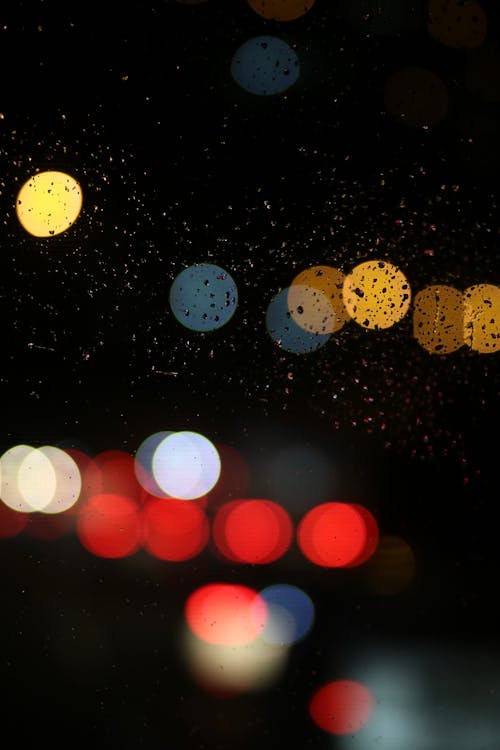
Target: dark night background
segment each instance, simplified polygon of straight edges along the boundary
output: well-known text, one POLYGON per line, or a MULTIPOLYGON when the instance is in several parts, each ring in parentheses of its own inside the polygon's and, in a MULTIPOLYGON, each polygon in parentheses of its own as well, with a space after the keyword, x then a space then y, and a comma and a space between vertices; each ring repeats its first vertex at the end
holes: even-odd
MULTIPOLYGON (((480 45, 449 46, 428 31, 429 3, 388 0, 318 0, 304 16, 288 22, 263 19, 243 0, 212 0, 192 5, 136 1, 118 5, 3 3, 0 12, 0 319, 2 323, 0 389, 2 451, 15 444, 75 446, 92 455, 112 447, 132 453, 155 430, 190 429, 237 448, 250 463, 251 497, 269 497, 273 490, 265 468, 278 448, 297 441, 326 450, 338 472, 335 498, 362 502, 375 514, 381 533, 399 535, 411 545, 418 563, 411 585, 395 597, 376 597, 366 589, 362 571, 325 571, 307 563, 295 550, 269 566, 232 567, 207 551, 191 562, 172 565, 141 556, 119 561, 92 558, 72 536, 48 542, 24 535, 1 541, 2 609, 0 651, 5 727, 11 727, 21 743, 161 748, 337 747, 333 739, 312 724, 305 707, 314 687, 336 677, 346 653, 366 638, 471 650, 496 665, 488 695, 499 691, 496 526, 500 355, 462 349, 443 356, 429 354, 412 336, 411 313, 389 331, 366 331, 351 321, 320 350, 299 356, 280 349, 266 332, 265 312, 271 298, 307 266, 329 263, 347 273, 358 263, 380 256, 404 270, 414 294, 428 284, 449 284, 459 289, 480 283, 499 285, 500 51, 498 4, 482 1, 488 29, 480 45), (186 595, 202 583, 219 579, 263 587, 280 579, 304 588, 316 604, 316 620, 311 634, 293 649, 285 676, 268 691, 226 699, 207 695, 189 679, 175 641, 186 595), (238 284, 239 301, 235 316, 219 331, 196 333, 181 327, 168 306, 169 287, 181 269, 203 261, 226 267, 238 284), (33 172, 54 168, 70 173, 82 184, 83 213, 68 231, 49 240, 32 237, 17 222, 14 200, 20 187, 33 172), (293 46, 301 62, 300 78, 284 95, 258 96, 243 90, 230 76, 230 60, 241 43, 260 34, 277 35, 293 46), (439 121, 425 126, 401 121, 387 110, 383 91, 389 76, 407 65, 433 70, 447 89, 447 109, 439 121)), ((400 750, 450 750, 444 730, 435 743, 400 750)))

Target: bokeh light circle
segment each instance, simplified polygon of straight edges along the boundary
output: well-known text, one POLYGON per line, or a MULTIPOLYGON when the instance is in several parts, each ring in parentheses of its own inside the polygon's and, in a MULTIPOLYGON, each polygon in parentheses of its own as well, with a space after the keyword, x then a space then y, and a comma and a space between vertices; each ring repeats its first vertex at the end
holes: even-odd
POLYGON ((464 297, 462 292, 446 285, 432 285, 420 290, 415 296, 413 307, 413 335, 423 348, 434 354, 448 354, 458 350, 464 343, 464 297))
POLYGON ((245 585, 228 583, 211 583, 200 587, 190 594, 186 602, 184 611, 187 624, 191 631, 199 638, 209 643, 230 646, 237 646, 250 643, 260 636, 266 624, 267 618, 267 607, 264 601, 257 591, 245 585))
POLYGON ((169 296, 169 303, 173 314, 179 323, 191 330, 202 332, 217 330, 229 322, 236 310, 238 302, 238 292, 236 284, 232 277, 225 269, 213 264, 195 264, 185 269, 178 274, 171 285, 169 296))
POLYGON ((137 449, 134 459, 134 469, 138 481, 145 491, 151 495, 158 497, 168 497, 168 494, 159 486, 154 477, 153 470, 153 460, 154 454, 157 448, 163 440, 173 434, 173 431, 160 431, 150 435, 144 439, 137 449))
POLYGON ((268 334, 279 347, 287 351, 298 354, 311 353, 324 346, 331 337, 330 333, 320 333, 308 331, 296 323, 289 310, 288 303, 288 288, 285 288, 272 298, 267 308, 265 321, 268 334))
POLYGON ((18 444, 6 450, 0 458, 0 496, 5 505, 18 512, 29 513, 34 509, 24 496, 19 487, 18 481, 19 469, 23 461, 34 450, 34 447, 26 444, 18 444))
POLYGON ((389 328, 401 320, 408 312, 411 301, 411 291, 409 283, 405 275, 395 265, 383 260, 374 260, 359 264, 345 278, 343 288, 343 298, 345 306, 351 318, 362 327, 375 330, 389 328))
POLYGON ((239 86, 250 93, 263 96, 270 96, 283 93, 291 87, 298 79, 300 71, 299 59, 294 50, 283 40, 274 36, 260 36, 249 39, 240 46, 233 55, 230 68, 232 77, 239 86))
POLYGON ((146 502, 141 511, 142 523, 142 543, 147 552, 158 559, 176 562, 192 559, 201 553, 209 540, 209 522, 203 510, 199 505, 171 498, 167 499, 151 498, 146 502))
POLYGON ((327 733, 338 735, 354 734, 360 730, 368 723, 374 707, 374 700, 370 691, 362 684, 353 680, 336 680, 325 684, 314 693, 309 704, 309 714, 316 725, 327 733))
POLYGON ((306 269, 297 274, 289 287, 287 299, 289 311, 294 321, 301 327, 314 333, 334 333, 340 330, 349 319, 343 300, 343 292, 344 274, 334 267, 323 265, 318 265, 306 269))
POLYGON ((261 636, 266 642, 282 645, 293 645, 304 639, 313 626, 315 615, 315 607, 310 597, 299 587, 289 584, 277 584, 266 587, 259 592, 268 607, 267 621, 261 636))
POLYGON ((378 527, 372 514, 357 503, 326 502, 316 506, 307 512, 300 521, 297 528, 297 543, 304 556, 316 565, 334 568, 345 568, 363 564, 374 553, 379 540, 378 527))
POLYGON ((500 349, 500 287, 489 284, 479 284, 468 287, 464 292, 464 331, 465 343, 473 350, 483 354, 494 353, 500 349))
POLYGON ((212 524, 212 536, 218 550, 227 558, 239 563, 268 564, 282 557, 289 548, 293 539, 293 523, 287 511, 281 506, 273 501, 262 499, 247 499, 228 502, 217 511, 212 524))
POLYGON ((16 213, 21 226, 29 233, 37 237, 51 237, 64 232, 72 226, 78 217, 81 211, 83 200, 81 187, 75 178, 65 173, 57 171, 45 171, 36 174, 29 178, 21 187, 16 198, 16 213))
POLYGON ((248 643, 229 645, 210 643, 197 637, 186 627, 182 635, 181 650, 192 678, 205 693, 219 698, 228 698, 245 693, 253 693, 265 690, 278 682, 283 676, 288 660, 289 648, 269 643, 262 638, 257 638, 248 643))
POLYGON ((154 451, 152 461, 152 470, 155 481, 164 493, 172 497, 187 500, 199 498, 208 493, 216 484, 220 474, 221 466, 220 458, 216 447, 209 439, 198 433, 190 431, 178 431, 162 439, 154 451))
POLYGON ((92 496, 80 509, 77 517, 76 528, 77 535, 83 547, 88 551, 98 557, 117 559, 130 556, 140 548, 142 537, 141 521, 139 512, 140 506, 132 499, 124 495, 105 493, 92 496))

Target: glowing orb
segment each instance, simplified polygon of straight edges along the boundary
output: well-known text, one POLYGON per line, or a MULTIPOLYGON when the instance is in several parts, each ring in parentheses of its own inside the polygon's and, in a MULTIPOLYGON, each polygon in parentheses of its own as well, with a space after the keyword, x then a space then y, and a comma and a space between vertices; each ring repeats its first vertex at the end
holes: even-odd
POLYGON ((32 510, 40 510, 49 504, 52 500, 55 494, 57 481, 56 474, 49 458, 40 450, 34 448, 21 460, 17 474, 17 484, 20 493, 32 510))
POLYGON ((81 476, 77 465, 71 456, 64 451, 53 446, 44 446, 40 448, 34 448, 24 456, 18 467, 17 480, 19 492, 34 512, 38 511, 49 514, 56 514, 65 512, 75 504, 79 498, 81 489, 81 476))
POLYGON ((185 269, 178 274, 171 286, 169 300, 171 309, 176 319, 186 328, 197 331, 209 331, 218 329, 227 323, 232 317, 237 307, 238 295, 236 284, 229 273, 219 266, 211 264, 196 264, 185 269))
POLYGON ((292 48, 284 41, 274 36, 259 36, 248 40, 238 48, 231 61, 231 74, 236 83, 242 88, 252 94, 268 96, 280 94, 286 91, 298 80, 300 68, 298 57, 292 48))
POLYGON ((266 19, 281 21, 287 21, 294 20, 302 16, 309 11, 314 4, 315 0, 247 0, 250 7, 257 13, 266 19))
POLYGON ((179 431, 167 436, 159 443, 154 452, 152 462, 152 470, 155 481, 164 493, 172 497, 187 500, 195 499, 204 495, 212 489, 219 478, 221 467, 220 458, 216 448, 212 442, 199 433, 187 431, 179 431))
POLYGON ((370 329, 386 329, 398 322, 406 315, 409 309, 411 300, 411 291, 410 286, 404 274, 396 267, 387 261, 375 260, 362 263, 355 267, 350 274, 346 276, 343 288, 343 297, 345 306, 352 319, 361 326, 370 329))
POLYGON ((160 431, 149 436, 141 443, 136 453, 134 461, 134 467, 136 476, 139 483, 149 494, 158 497, 168 497, 168 493, 164 492, 155 480, 152 467, 154 454, 157 448, 164 439, 174 433, 171 431, 160 431))
POLYGON ((338 735, 353 734, 362 729, 370 719, 374 706, 374 701, 371 693, 365 686, 358 682, 350 680, 338 680, 327 683, 315 692, 309 704, 309 713, 314 723, 323 730, 329 733, 338 735))
POLYGON ((18 482, 19 469, 24 459, 34 450, 33 446, 23 444, 19 444, 11 447, 3 453, 0 459, 0 496, 5 505, 16 511, 24 513, 29 513, 33 511, 33 507, 20 490, 18 482))
POLYGON ((384 93, 384 101, 387 112, 398 122, 413 127, 428 127, 443 121, 448 111, 448 94, 444 82, 433 72, 424 68, 416 67, 407 67, 397 71, 390 75, 385 84, 384 93))
POLYGON ((314 622, 315 610, 312 600, 304 591, 296 586, 288 584, 276 584, 265 588, 259 593, 266 603, 268 610, 267 621, 261 636, 263 640, 279 645, 291 645, 303 640, 310 631, 314 622))
POLYGON ((268 688, 282 678, 288 659, 289 651, 287 647, 268 643, 263 638, 258 638, 248 643, 233 645, 215 644, 199 639, 186 628, 180 645, 182 653, 192 677, 203 691, 218 698, 225 698, 244 693, 262 691, 268 688))
POLYGON ((207 544, 209 536, 209 523, 204 511, 194 503, 187 503, 182 500, 153 498, 146 503, 142 510, 143 532, 143 546, 151 555, 159 559, 176 562, 191 559, 200 554, 207 544))
POLYGON ((258 592, 249 587, 240 584, 220 583, 211 583, 196 589, 188 598, 185 604, 185 614, 187 625, 198 638, 210 643, 229 646, 236 646, 249 643, 257 638, 262 632, 265 626, 267 618, 267 606, 258 592))
POLYGON ((452 287, 441 285, 427 286, 416 294, 414 301, 413 312, 413 334, 422 347, 431 353, 446 354, 456 351, 464 344, 464 298, 462 293, 452 287))
POLYGON ((316 565, 334 568, 339 567, 346 568, 362 564, 374 553, 379 540, 378 527, 374 518, 367 510, 358 504, 354 503, 326 502, 314 507, 303 516, 297 528, 297 543, 304 556, 316 565))
POLYGON ((287 303, 288 309, 293 319, 301 328, 312 333, 327 334, 332 334, 334 327, 334 311, 328 299, 325 294, 312 286, 295 284, 288 287, 287 303))
POLYGON ((73 225, 80 213, 82 206, 82 191, 78 182, 71 176, 62 172, 54 171, 47 171, 35 174, 21 187, 16 200, 16 212, 19 222, 27 232, 37 237, 51 237, 66 231, 73 225))
POLYGON ((494 353, 500 349, 500 287, 489 284, 479 284, 468 287, 464 292, 464 325, 465 343, 472 349, 481 353, 494 353))
POLYGON ((135 464, 134 457, 128 452, 118 449, 109 449, 98 453, 94 458, 92 463, 98 468, 101 487, 100 492, 124 495, 139 500, 142 492, 142 488, 137 479, 135 472, 135 464))
POLYGON ((323 346, 331 337, 330 333, 319 333, 307 331, 295 322, 289 310, 288 303, 288 288, 285 288, 271 299, 266 312, 266 327, 269 334, 275 343, 283 349, 293 353, 301 354, 313 352, 323 346))
POLYGON ((116 494, 106 493, 92 496, 79 511, 76 528, 77 535, 83 547, 95 556, 114 559, 130 556, 140 548, 141 540, 141 523, 138 503, 128 497, 116 494))
POLYGON ((335 268, 329 266, 321 265, 308 268, 298 274, 294 279, 288 290, 288 307, 294 321, 301 327, 314 333, 333 333, 341 329, 349 318, 343 300, 343 292, 344 274, 335 268))
POLYGON ((245 500, 234 500, 226 504, 219 509, 213 521, 212 530, 213 539, 219 550, 226 558, 240 563, 265 564, 272 562, 282 557, 291 545, 293 537, 293 524, 286 510, 273 501, 261 499, 247 499, 245 500))

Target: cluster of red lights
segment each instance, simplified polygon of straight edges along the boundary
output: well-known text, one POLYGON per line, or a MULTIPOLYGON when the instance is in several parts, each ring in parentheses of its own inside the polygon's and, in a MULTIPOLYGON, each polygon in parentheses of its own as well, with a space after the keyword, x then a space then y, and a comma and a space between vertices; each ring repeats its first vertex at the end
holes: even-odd
POLYGON ((74 530, 83 547, 96 556, 107 558, 122 558, 133 554, 142 548, 157 559, 174 562, 186 561, 195 557, 208 547, 222 560, 234 563, 261 565, 271 563, 283 557, 295 542, 306 559, 319 566, 335 568, 358 566, 370 558, 376 550, 379 539, 378 525, 373 515, 359 503, 326 501, 305 511, 297 524, 283 505, 270 499, 245 497, 244 490, 249 478, 244 462, 236 450, 227 446, 220 446, 222 473, 216 487, 205 496, 189 501, 173 498, 159 498, 148 493, 137 480, 133 456, 121 450, 107 450, 91 458, 78 449, 67 449, 81 470, 82 490, 78 501, 68 510, 60 514, 20 513, 0 503, 0 537, 6 538, 15 536, 23 531, 37 538, 54 539, 74 530))

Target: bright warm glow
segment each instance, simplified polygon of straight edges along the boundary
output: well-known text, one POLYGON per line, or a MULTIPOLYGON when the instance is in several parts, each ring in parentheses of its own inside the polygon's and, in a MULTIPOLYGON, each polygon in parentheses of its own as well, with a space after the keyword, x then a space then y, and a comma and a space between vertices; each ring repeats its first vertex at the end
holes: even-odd
POLYGON ((305 269, 294 278, 288 290, 287 300, 290 313, 294 321, 301 327, 314 333, 334 333, 342 328, 349 318, 343 300, 343 292, 344 274, 336 268, 324 265, 319 265, 305 269))
POLYGON ((40 448, 35 448, 22 459, 18 468, 17 480, 19 492, 34 512, 38 511, 49 514, 58 514, 66 511, 74 505, 79 498, 81 490, 81 479, 80 472, 76 463, 71 456, 64 451, 54 446, 44 446, 40 448))
POLYGON ((374 552, 379 541, 378 525, 370 512, 357 503, 328 502, 319 505, 308 511, 301 520, 297 529, 297 542, 304 556, 316 565, 327 567, 352 567, 364 563, 374 552))
POLYGON ((133 456, 126 451, 118 449, 108 449, 99 453, 93 458, 93 462, 98 471, 98 475, 101 488, 100 493, 112 493, 124 495, 139 500, 143 491, 135 472, 135 460, 133 456))
POLYGON ((70 175, 57 171, 46 171, 35 174, 21 187, 16 200, 16 211, 18 220, 25 230, 36 237, 50 237, 64 232, 75 222, 79 215, 82 207, 82 191, 78 182, 70 175))
POLYGON ((464 332, 465 342, 471 349, 484 354, 497 352, 500 348, 500 287, 488 284, 479 284, 468 287, 464 292, 464 332))
POLYGON ((287 511, 281 506, 273 501, 262 499, 233 500, 220 507, 213 521, 212 530, 213 539, 221 554, 231 560, 242 563, 265 564, 272 562, 283 556, 290 546, 293 538, 293 523, 287 511))
POLYGON ((232 645, 213 644, 198 638, 186 628, 183 634, 181 649, 192 677, 205 692, 220 697, 224 697, 247 692, 258 692, 270 687, 282 677, 288 661, 289 649, 285 646, 269 643, 260 638, 244 644, 232 645))
POLYGON ((19 512, 29 513, 33 511, 33 508, 23 495, 18 484, 18 477, 19 469, 23 461, 34 449, 31 445, 20 444, 12 447, 3 453, 0 459, 0 496, 5 505, 19 512))
POLYGON ((351 318, 362 327, 370 329, 386 329, 398 322, 405 316, 409 309, 411 298, 411 291, 410 286, 405 276, 397 267, 383 260, 375 260, 362 263, 355 267, 350 274, 345 277, 343 289, 343 298, 345 306, 351 318))
POLYGON ((143 541, 143 547, 153 556, 159 559, 171 561, 182 561, 190 559, 200 554, 207 544, 209 536, 209 525, 208 520, 202 508, 195 503, 187 503, 181 500, 171 498, 163 499, 153 497, 142 507, 143 541))
POLYGON ((23 458, 19 466, 17 474, 17 480, 19 491, 32 510, 41 510, 50 504, 55 497, 57 481, 55 470, 49 458, 42 452, 35 448, 23 458))
POLYGON ((267 616, 267 607, 264 601, 256 591, 244 585, 227 583, 211 583, 196 589, 188 598, 185 605, 185 615, 187 624, 195 636, 209 643, 228 646, 240 646, 249 643, 257 638, 262 632, 266 624, 267 616))
POLYGON ((138 504, 129 497, 116 494, 105 494, 91 496, 81 508, 77 520, 77 535, 83 547, 96 556, 107 558, 121 558, 131 555, 139 549, 141 540, 141 523, 138 504))
POLYGON ((464 297, 461 292, 452 287, 444 285, 434 285, 426 287, 417 293, 414 300, 413 319, 413 334, 421 346, 431 353, 440 354, 447 354, 458 350, 464 343, 464 297))

